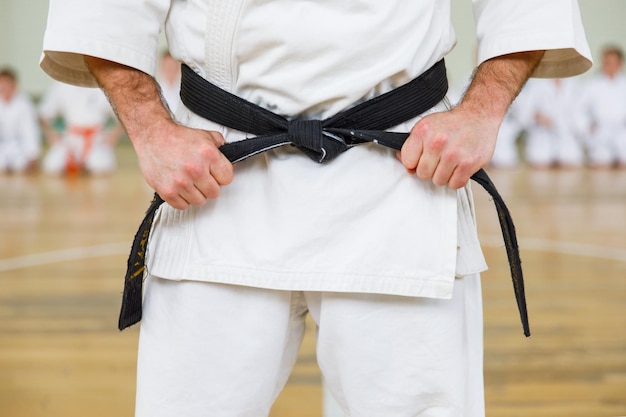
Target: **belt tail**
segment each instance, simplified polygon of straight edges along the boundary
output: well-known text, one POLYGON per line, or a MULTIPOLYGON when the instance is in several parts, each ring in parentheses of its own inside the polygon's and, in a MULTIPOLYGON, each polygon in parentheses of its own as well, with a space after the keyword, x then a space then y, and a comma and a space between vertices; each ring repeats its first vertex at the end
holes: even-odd
POLYGON ((125 277, 121 309, 118 324, 119 330, 123 330, 139 322, 142 316, 143 281, 146 268, 145 265, 145 256, 150 232, 156 211, 164 201, 155 193, 154 197, 138 230, 134 238, 131 251, 127 263, 127 269, 125 277))
POLYGON ((495 204, 507 254, 516 300, 525 337, 530 337, 530 330, 527 309, 523 276, 521 265, 521 261, 515 229, 511 215, 501 196, 490 178, 485 171, 481 169, 471 177, 475 181, 481 185, 491 196, 495 204))

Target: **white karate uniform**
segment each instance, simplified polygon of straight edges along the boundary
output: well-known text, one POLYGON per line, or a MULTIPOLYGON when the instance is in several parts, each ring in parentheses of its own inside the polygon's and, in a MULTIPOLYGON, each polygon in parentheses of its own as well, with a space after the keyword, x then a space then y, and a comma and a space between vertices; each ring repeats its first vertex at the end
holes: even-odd
MULTIPOLYGON (((372 294, 372 308, 387 295, 450 299, 463 304, 462 296, 453 297, 456 276, 473 276, 486 268, 476 234, 469 186, 457 191, 408 175, 391 150, 373 144, 354 147, 328 164, 317 164, 295 149, 281 148, 236 164, 234 180, 216 200, 181 212, 165 205, 158 212, 148 251, 147 267, 152 276, 173 280, 210 282, 196 291, 210 292, 224 283, 246 294, 248 287, 271 290, 274 298, 282 294, 338 293, 346 310, 365 294, 372 294)), ((325 118, 353 104, 379 94, 412 80, 447 54, 455 44, 448 2, 431 0, 409 1, 292 1, 194 0, 183 2, 152 0, 140 4, 124 0, 94 1, 85 9, 79 0, 52 1, 41 66, 54 78, 89 86, 95 83, 83 64, 82 53, 103 57, 154 75, 159 28, 164 20, 172 55, 218 86, 282 115, 325 118)), ((575 74, 589 68, 590 58, 575 0, 527 1, 475 0, 479 41, 479 61, 510 52, 550 48, 536 74, 545 76, 575 74)), ((229 298, 217 307, 225 326, 202 326, 208 313, 200 311, 187 331, 201 332, 199 344, 173 352, 180 357, 158 379, 142 376, 144 371, 169 357, 165 325, 171 322, 154 311, 174 303, 194 311, 203 301, 195 302, 159 291, 159 306, 148 310, 142 338, 154 354, 140 353, 139 404, 160 403, 156 398, 168 390, 170 398, 189 394, 195 403, 183 414, 200 415, 208 409, 219 416, 262 416, 266 407, 249 411, 246 400, 236 411, 232 401, 217 407, 212 394, 200 399, 184 375, 198 364, 199 357, 218 355, 219 349, 206 346, 224 335, 217 327, 248 333, 252 326, 238 314, 246 298, 229 298), (156 389, 159 380, 172 377, 172 384, 156 389), (165 293, 173 296, 168 302, 160 297, 165 293)), ((373 385, 357 392, 341 386, 340 380, 355 381, 357 368, 324 374, 346 413, 378 396, 373 385)), ((473 384, 483 385, 480 372, 472 372, 473 382, 430 393, 442 403, 432 416, 458 416, 473 384)), ((460 326, 473 335, 471 348, 459 350, 451 360, 464 374, 480 360, 480 337, 480 325, 460 326)), ((176 117, 184 125, 222 132, 228 142, 248 136, 199 118, 180 105, 176 117)), ((395 389, 407 390, 407 397, 423 388, 421 372, 407 371, 407 379, 371 374, 395 389), (399 388, 399 381, 412 382, 399 388)), ((413 361, 419 330, 414 335, 377 352, 383 357, 395 354, 399 361, 413 361)), ((387 320, 360 324, 362 334, 381 341, 392 317, 387 320)), ((400 416, 419 406, 418 393, 410 409, 391 398, 377 415, 400 416)), ((333 354, 347 355, 370 343, 362 337, 345 344, 338 343, 333 354)), ((281 336, 264 338, 274 355, 289 354, 281 336)), ((234 357, 255 355, 255 347, 236 344, 224 351, 234 357)), ((258 393, 251 403, 271 402, 274 394, 258 393)), ((216 372, 226 378, 248 378, 223 368, 216 372)), ((397 126, 397 131, 409 131, 415 120, 397 126)), ((276 323, 276 316, 265 316, 267 307, 254 312, 276 323)), ((467 412, 468 417, 482 414, 480 405, 467 412)), ((269 382, 279 389, 283 380, 277 376, 269 382)), ((379 358, 363 355, 375 362, 373 368, 381 369, 379 358)), ((233 362, 226 359, 215 366, 233 367, 233 362)), ((426 359, 421 368, 437 372, 426 359)), ((138 408, 141 416, 158 410, 138 408)), ((345 324, 360 320, 356 312, 345 324)), ((355 415, 369 415, 361 407, 355 415)), ((342 331, 336 328, 333 337, 341 337, 342 331)), ((255 363, 269 359, 259 354, 255 363)), ((400 305, 404 297, 391 297, 400 305)), ((447 327, 433 324, 435 330, 447 327)), ((148 288, 146 298, 154 296, 148 288)))
POLYGON ((65 172, 70 158, 76 165, 83 166, 89 173, 100 174, 112 172, 116 166, 116 161, 113 146, 104 141, 106 123, 115 116, 106 97, 100 89, 79 87, 62 83, 55 83, 45 94, 39 107, 41 117, 50 121, 61 116, 65 125, 61 141, 51 145, 43 160, 42 167, 45 173, 58 174, 65 172))
POLYGON ((41 135, 35 107, 29 97, 22 93, 17 93, 10 102, 6 102, 0 98, 0 172, 6 171, 23 172, 27 167, 29 163, 37 160, 41 152, 41 135))
POLYGON ((575 113, 577 107, 576 103, 581 94, 581 88, 577 79, 568 78, 566 79, 540 80, 532 80, 528 82, 525 98, 522 102, 522 113, 527 125, 526 144, 525 148, 527 161, 532 165, 539 166, 549 166, 555 164, 566 166, 581 166, 584 162, 584 155, 582 146, 576 134, 575 113), (551 126, 547 126, 537 123, 536 118, 539 114, 551 120, 551 126))
POLYGON ((626 164, 626 75, 620 73, 613 79, 603 74, 595 76, 587 82, 582 94, 579 117, 583 124, 582 129, 586 138, 586 143, 588 159, 591 165, 608 165, 614 163, 626 164))

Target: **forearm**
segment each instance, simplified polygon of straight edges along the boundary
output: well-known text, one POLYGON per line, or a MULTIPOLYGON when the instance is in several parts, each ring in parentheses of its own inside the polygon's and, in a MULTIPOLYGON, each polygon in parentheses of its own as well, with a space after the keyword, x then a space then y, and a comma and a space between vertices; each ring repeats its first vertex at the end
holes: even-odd
POLYGON ((461 108, 475 113, 481 117, 495 122, 499 125, 511 104, 542 59, 545 51, 526 51, 497 57, 484 62, 477 68, 470 84, 459 106, 461 108))
POLYGON ((408 171, 425 180, 432 180, 435 185, 448 185, 452 188, 460 188, 468 182, 471 175, 487 164, 492 157, 500 125, 509 107, 543 56, 543 51, 525 52, 497 57, 482 63, 476 71, 472 81, 460 104, 450 111, 430 114, 416 123, 399 156, 408 171))
POLYGON ((224 139, 220 133, 189 128, 178 124, 174 121, 162 99, 160 89, 154 78, 138 70, 119 64, 93 57, 86 57, 85 62, 107 95, 115 112, 126 131, 135 149, 144 178, 166 202, 178 209, 185 209, 191 205, 203 205, 208 198, 216 198, 219 194, 221 186, 226 185, 232 180, 233 172, 232 166, 225 156, 219 151, 219 147, 224 143, 224 139))
POLYGON ((173 123, 169 112, 163 103, 159 86, 153 77, 138 70, 113 62, 90 56, 85 56, 85 62, 89 69, 95 77, 108 98, 116 115, 122 124, 135 148, 141 148, 145 141, 151 137, 151 133, 165 123, 173 123))

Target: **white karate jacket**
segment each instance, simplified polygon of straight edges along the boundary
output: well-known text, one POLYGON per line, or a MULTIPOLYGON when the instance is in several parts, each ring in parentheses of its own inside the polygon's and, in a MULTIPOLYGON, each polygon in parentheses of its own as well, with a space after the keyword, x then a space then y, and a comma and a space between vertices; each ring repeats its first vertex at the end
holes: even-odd
MULTIPOLYGON (((366 292, 445 298, 451 297, 454 278, 486 269, 476 234, 469 187, 456 191, 409 176, 392 151, 373 144, 353 148, 328 164, 318 165, 296 150, 279 149, 237 164, 233 183, 223 189, 222 196, 202 207, 179 211, 167 206, 160 209, 148 253, 149 273, 165 278, 201 280, 279 289, 366 292)), ((218 86, 285 116, 326 117, 358 102, 410 81, 447 54, 455 45, 455 35, 450 23, 450 3, 444 0, 313 0, 91 0, 86 8, 83 0, 51 0, 41 67, 54 78, 81 85, 95 85, 81 58, 87 54, 119 62, 153 75, 155 71, 159 31, 164 24, 172 54, 218 86)), ((576 0, 474 0, 479 62, 503 54, 526 50, 549 49, 535 76, 567 76, 585 71, 591 62, 576 0)), ((176 116, 185 125, 221 131, 230 142, 246 136, 201 119, 180 106, 176 116)), ((398 131, 409 131, 415 120, 397 127, 398 131)))

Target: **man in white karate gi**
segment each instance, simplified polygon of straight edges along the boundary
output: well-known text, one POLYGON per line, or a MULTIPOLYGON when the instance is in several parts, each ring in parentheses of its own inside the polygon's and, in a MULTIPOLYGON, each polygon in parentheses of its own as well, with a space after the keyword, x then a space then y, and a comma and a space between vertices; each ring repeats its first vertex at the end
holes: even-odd
POLYGON ((52 0, 41 67, 55 78, 82 85, 103 86, 134 144, 145 179, 166 202, 156 215, 147 250, 147 273, 139 352, 136 416, 267 416, 296 359, 307 311, 317 323, 317 356, 326 383, 347 416, 484 416, 482 369, 482 323, 479 272, 486 268, 476 235, 468 178, 491 158, 500 121, 528 76, 567 76, 585 71, 591 64, 576 1, 476 0, 479 67, 462 102, 449 112, 444 100, 425 115, 400 124, 394 130, 412 133, 399 153, 374 143, 355 146, 328 163, 318 164, 294 147, 280 147, 232 165, 218 149, 223 144, 253 136, 201 118, 180 105, 174 122, 164 106, 154 79, 159 31, 164 24, 171 53, 198 75, 222 89, 287 118, 321 119, 409 82, 439 62, 455 45, 448 0, 273 1, 211 0, 169 1, 95 0, 86 9, 79 0, 52 0))

